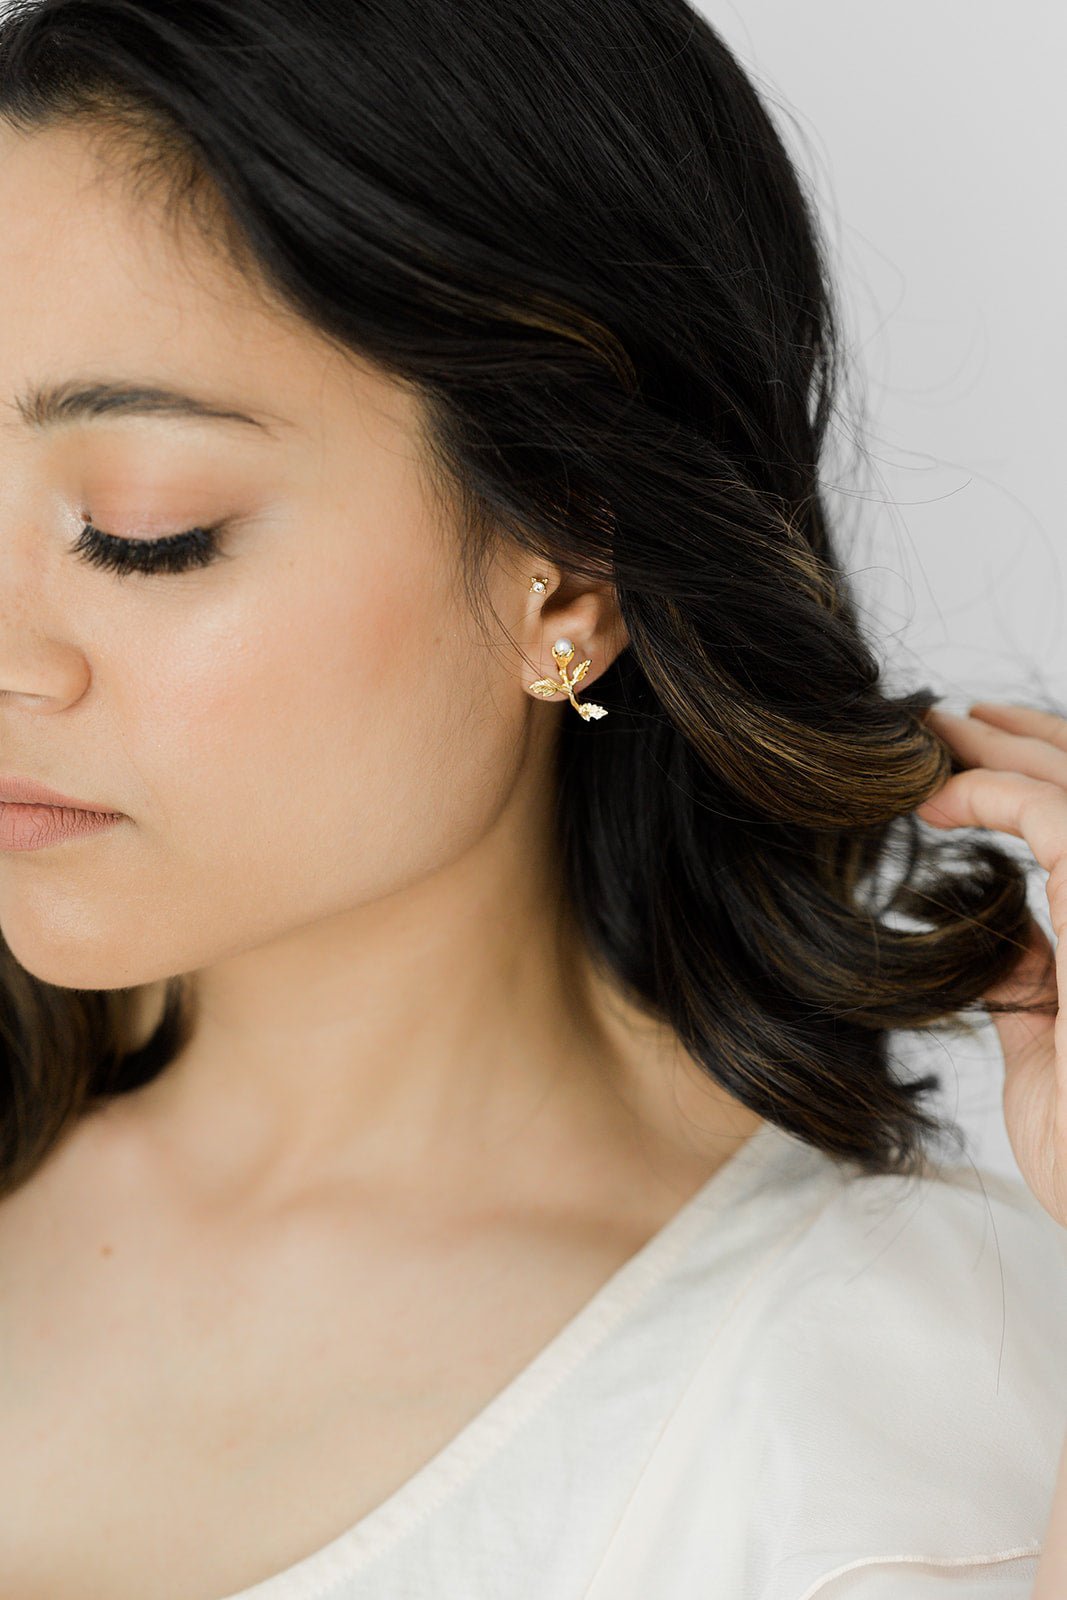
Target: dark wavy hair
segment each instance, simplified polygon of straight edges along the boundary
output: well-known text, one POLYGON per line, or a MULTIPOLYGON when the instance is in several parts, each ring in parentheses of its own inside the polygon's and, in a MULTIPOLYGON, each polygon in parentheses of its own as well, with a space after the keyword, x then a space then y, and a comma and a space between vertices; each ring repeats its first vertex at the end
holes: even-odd
MULTIPOLYGON (((959 768, 947 745, 922 721, 935 693, 889 694, 832 542, 817 471, 841 369, 840 315, 815 208, 754 85, 714 29, 682 0, 88 0, 14 0, 0 19, 0 117, 21 132, 73 121, 93 135, 173 223, 190 216, 247 278, 342 349, 371 361, 421 397, 431 473, 462 533, 462 571, 477 615, 486 557, 501 537, 588 580, 612 583, 630 640, 595 687, 613 714, 604 724, 562 718, 556 775, 567 914, 599 964, 644 1010, 668 1022, 707 1074, 761 1116, 868 1172, 917 1172, 935 1140, 966 1146, 960 1127, 921 1102, 941 1079, 901 1074, 889 1050, 892 1030, 974 1030, 962 1015, 987 989, 1009 977, 1028 944, 1027 872, 1012 856, 975 836, 932 836, 911 812, 959 768)), ((0 1194, 25 1181, 80 1113, 159 1074, 190 1037, 196 1009, 188 974, 167 978, 159 1024, 139 1043, 132 1027, 138 988, 86 992, 40 981, 0 947, 0 1194)))

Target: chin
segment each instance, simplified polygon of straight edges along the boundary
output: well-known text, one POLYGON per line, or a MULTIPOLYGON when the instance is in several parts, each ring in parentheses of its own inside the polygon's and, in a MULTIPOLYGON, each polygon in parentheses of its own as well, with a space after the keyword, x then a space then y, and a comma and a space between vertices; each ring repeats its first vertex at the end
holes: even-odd
POLYGON ((92 990, 113 990, 150 981, 148 977, 142 978, 135 968, 132 949, 124 954, 117 951, 109 952, 91 938, 82 943, 73 942, 57 935, 55 931, 18 929, 5 921, 0 927, 4 944, 12 959, 31 976, 46 984, 67 989, 92 990))

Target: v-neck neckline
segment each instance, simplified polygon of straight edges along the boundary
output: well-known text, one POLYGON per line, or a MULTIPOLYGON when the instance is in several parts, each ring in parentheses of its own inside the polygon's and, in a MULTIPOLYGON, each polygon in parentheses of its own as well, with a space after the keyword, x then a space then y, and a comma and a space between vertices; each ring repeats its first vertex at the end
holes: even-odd
POLYGON ((765 1120, 631 1256, 627 1258, 519 1371, 429 1459, 375 1507, 332 1540, 286 1568, 246 1588, 226 1594, 220 1600, 321 1600, 329 1586, 355 1574, 463 1484, 544 1401, 566 1376, 587 1356, 664 1275, 706 1224, 709 1215, 742 1198, 760 1178, 776 1149, 796 1149, 801 1142, 773 1123, 765 1120))

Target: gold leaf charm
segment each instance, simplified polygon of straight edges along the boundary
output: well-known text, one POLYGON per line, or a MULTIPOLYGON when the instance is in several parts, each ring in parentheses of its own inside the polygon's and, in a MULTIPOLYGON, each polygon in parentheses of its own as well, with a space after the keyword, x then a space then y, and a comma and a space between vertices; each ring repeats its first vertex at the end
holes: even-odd
POLYGON ((569 676, 565 667, 575 654, 574 645, 567 638, 560 638, 552 645, 552 655, 558 666, 560 675, 558 681, 550 678, 544 678, 527 685, 535 694, 546 699, 561 692, 567 695, 571 703, 585 720, 598 719, 608 715, 607 709, 597 704, 580 704, 574 694, 574 688, 585 676, 591 664, 591 659, 583 659, 569 676))

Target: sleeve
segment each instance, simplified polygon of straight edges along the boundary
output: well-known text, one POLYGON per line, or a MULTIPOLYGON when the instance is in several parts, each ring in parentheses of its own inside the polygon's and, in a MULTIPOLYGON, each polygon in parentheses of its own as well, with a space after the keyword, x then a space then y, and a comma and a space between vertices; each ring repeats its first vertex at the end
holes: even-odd
MULTIPOLYGON (((630 1497, 623 1520, 584 1600, 866 1600, 1031 1600, 1047 1528, 1067 1422, 1067 1232, 1058 1226, 1021 1181, 960 1166, 907 1182, 898 1175, 852 1176, 804 1216, 771 1270, 760 1261, 707 1346, 630 1497)), ((811 1197, 786 1195, 790 1206, 777 1221, 786 1242, 811 1197)))
POLYGON ((843 1570, 826 1574, 805 1592, 804 1600, 897 1600, 1031 1600, 1040 1556, 1029 1553, 1013 1557, 1009 1555, 977 1563, 969 1561, 937 1564, 914 1561, 880 1561, 851 1564, 843 1570))
POLYGON ((949 1179, 921 1180, 905 1191, 893 1178, 856 1179, 820 1218, 807 1281, 765 1345, 762 1398, 771 1413, 760 1446, 755 1496, 766 1509, 752 1566, 757 1600, 951 1600, 951 1596, 1030 1600, 1044 1540, 1067 1418, 1067 1238, 1020 1181, 957 1167, 949 1179))

